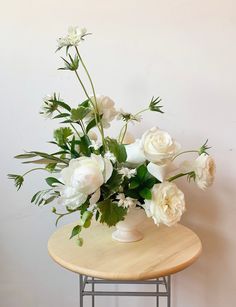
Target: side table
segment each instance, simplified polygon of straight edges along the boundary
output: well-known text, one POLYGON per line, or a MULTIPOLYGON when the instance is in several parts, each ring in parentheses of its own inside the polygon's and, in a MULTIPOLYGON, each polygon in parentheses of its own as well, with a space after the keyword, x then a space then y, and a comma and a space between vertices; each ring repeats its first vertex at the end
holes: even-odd
POLYGON ((114 229, 95 222, 90 228, 83 231, 82 235, 84 239, 84 243, 82 247, 78 247, 74 239, 68 240, 72 229, 77 223, 67 225, 57 230, 50 238, 48 244, 48 250, 50 255, 54 261, 63 267, 78 274, 80 279, 80 307, 83 307, 83 296, 92 296, 92 307, 95 307, 95 296, 151 296, 156 297, 156 306, 159 307, 159 297, 167 297, 167 306, 171 307, 171 275, 186 268, 192 264, 200 255, 202 248, 201 242, 197 235, 190 229, 180 224, 171 227, 163 226, 158 227, 153 223, 151 219, 146 219, 140 228, 144 235, 144 239, 140 241, 129 243, 122 243, 112 240, 111 235, 114 229), (155 291, 138 292, 122 291, 99 291, 95 289, 95 284, 148 284, 155 285, 155 291))

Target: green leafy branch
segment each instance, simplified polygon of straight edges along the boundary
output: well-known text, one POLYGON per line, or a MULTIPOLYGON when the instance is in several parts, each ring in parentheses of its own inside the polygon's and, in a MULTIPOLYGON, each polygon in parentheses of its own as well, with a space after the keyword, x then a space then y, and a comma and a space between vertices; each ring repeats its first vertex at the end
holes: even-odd
POLYGON ((160 183, 160 181, 158 180, 148 172, 146 165, 143 164, 137 168, 137 172, 135 176, 131 178, 131 179, 128 185, 124 190, 125 195, 132 198, 137 199, 143 202, 143 198, 148 200, 152 198, 151 189, 155 183, 160 183))
POLYGON ((127 158, 127 155, 125 147, 123 144, 119 144, 117 141, 117 140, 107 137, 106 139, 109 151, 114 154, 114 155, 119 163, 125 162, 127 158))

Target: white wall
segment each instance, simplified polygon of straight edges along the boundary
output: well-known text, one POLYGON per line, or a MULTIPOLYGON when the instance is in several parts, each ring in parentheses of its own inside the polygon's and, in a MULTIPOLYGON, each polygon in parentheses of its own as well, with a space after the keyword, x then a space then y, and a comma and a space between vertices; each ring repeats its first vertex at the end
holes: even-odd
MULTIPOLYGON (((204 193, 180 180, 180 187, 185 191, 188 208, 182 222, 197 232, 203 243, 203 253, 199 261, 190 268, 176 275, 173 281, 173 307, 232 307, 236 305, 235 295, 236 289, 235 263, 236 255, 235 217, 236 211, 236 166, 235 159, 236 141, 235 137, 236 121, 236 83, 235 79, 236 61, 236 2, 228 0, 175 0, 139 0, 125 0, 50 1, 10 0, 1 2, 0 18, 1 64, 0 70, 1 112, 1 206, 0 229, 1 244, 0 261, 0 306, 5 307, 25 307, 78 306, 77 280, 75 275, 60 268, 47 255, 47 240, 54 229, 54 217, 47 208, 34 208, 29 202, 31 195, 43 185, 41 175, 30 177, 19 194, 5 177, 8 172, 23 172, 24 167, 11 158, 23 150, 38 149, 47 150, 46 140, 50 140, 54 124, 41 118, 38 113, 43 95, 59 90, 63 97, 80 103, 81 93, 73 76, 56 70, 60 64, 59 55, 54 53, 56 46, 56 38, 65 33, 69 25, 86 26, 94 35, 88 38, 81 48, 92 71, 98 92, 110 95, 122 108, 134 111, 145 105, 152 95, 159 95, 163 98, 166 114, 146 116, 142 125, 132 128, 137 135, 152 125, 158 125, 167 130, 187 148, 197 147, 208 137, 213 148, 211 152, 217 160, 217 177, 214 187, 204 193)), ((144 306, 145 299, 120 299, 120 306, 144 306)), ((106 301, 106 306, 118 306, 118 300, 111 298, 106 301)), ((104 300, 99 297, 100 306, 105 306, 104 300)), ((147 299, 150 307, 154 303, 153 299, 147 299)))

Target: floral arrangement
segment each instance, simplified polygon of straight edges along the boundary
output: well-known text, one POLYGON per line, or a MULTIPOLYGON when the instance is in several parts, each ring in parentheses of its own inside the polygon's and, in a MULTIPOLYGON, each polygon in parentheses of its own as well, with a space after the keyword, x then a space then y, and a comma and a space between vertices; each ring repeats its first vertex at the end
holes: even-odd
POLYGON ((136 139, 128 132, 128 124, 140 122, 142 113, 148 111, 152 112, 163 113, 160 98, 152 98, 145 109, 134 114, 121 110, 117 110, 113 101, 109 97, 97 95, 89 72, 81 55, 79 46, 89 34, 86 29, 79 30, 71 26, 66 37, 58 39, 58 51, 65 48, 65 57, 61 57, 65 66, 58 70, 67 70, 73 72, 83 90, 85 96, 84 100, 73 108, 56 94, 45 98, 42 109, 40 113, 47 118, 61 121, 62 126, 54 131, 52 144, 58 148, 51 153, 35 151, 26 152, 15 157, 19 159, 24 159, 23 164, 33 163, 38 166, 21 175, 10 174, 8 178, 13 179, 18 190, 22 187, 25 176, 33 171, 43 171, 48 174, 45 180, 48 186, 45 190, 39 191, 33 196, 31 202, 39 206, 45 206, 57 199, 57 206, 52 208, 52 212, 57 216, 56 223, 64 216, 76 213, 79 221, 72 231, 71 238, 77 235, 77 241, 80 246, 83 242, 81 232, 83 228, 88 228, 91 224, 93 217, 101 223, 105 223, 109 226, 114 226, 120 221, 124 220, 130 208, 139 207, 144 209, 148 217, 152 218, 157 225, 162 224, 171 226, 179 221, 185 209, 184 195, 174 182, 177 178, 185 176, 189 181, 194 180, 201 190, 208 187, 213 183, 215 171, 215 164, 213 158, 206 152, 209 148, 206 142, 197 150, 181 151, 180 145, 166 132, 156 127, 149 129, 140 138, 136 139), (122 125, 120 132, 116 138, 109 137, 106 132, 114 119, 121 121, 122 125), (190 161, 185 161, 176 166, 175 162, 179 156, 190 152, 195 153, 196 157, 190 161), (91 89, 87 89, 81 76, 84 72, 91 89))

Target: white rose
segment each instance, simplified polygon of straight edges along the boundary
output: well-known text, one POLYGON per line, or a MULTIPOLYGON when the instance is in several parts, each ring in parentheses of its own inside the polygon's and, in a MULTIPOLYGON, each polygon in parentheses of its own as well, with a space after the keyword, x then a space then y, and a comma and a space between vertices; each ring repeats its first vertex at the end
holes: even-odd
POLYGON ((152 189, 152 200, 146 200, 144 205, 146 212, 148 216, 153 218, 154 222, 158 225, 160 224, 164 224, 168 226, 171 226, 177 223, 180 219, 182 215, 185 210, 185 204, 184 195, 182 191, 178 189, 174 183, 170 182, 162 182, 164 183, 154 185, 152 189))
POLYGON ((161 130, 156 127, 154 127, 144 133, 141 139, 141 146, 142 146, 145 157, 151 162, 158 164, 166 164, 170 159, 174 157, 179 150, 180 149, 180 145, 172 139, 170 135, 166 132, 161 130))
MULTIPOLYGON (((116 117, 117 113, 117 112, 114 106, 115 104, 113 100, 107 96, 99 95, 100 96, 96 96, 97 106, 99 114, 102 115, 102 123, 104 128, 109 128, 110 126, 110 122, 116 117)), ((94 97, 90 97, 93 102, 95 105, 95 101, 94 97)))
POLYGON ((212 185, 214 180, 215 172, 216 168, 214 160, 212 157, 206 154, 202 154, 195 160, 194 165, 194 171, 196 176, 195 180, 197 184, 200 188, 204 190, 206 188, 212 185))
POLYGON ((133 143, 128 145, 125 145, 127 156, 126 162, 132 167, 138 166, 139 165, 145 162, 146 159, 144 155, 143 151, 141 147, 140 141, 139 139, 135 139, 137 140, 133 143))
POLYGON ((110 177, 113 169, 110 161, 106 159, 99 155, 92 154, 91 157, 82 157, 75 159, 71 160, 68 167, 64 168, 61 172, 61 181, 65 184, 61 192, 62 202, 69 207, 74 208, 84 203, 88 196, 96 192, 96 195, 100 194, 97 191, 105 181, 106 182, 110 177))

